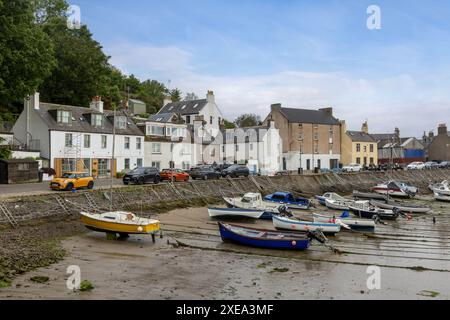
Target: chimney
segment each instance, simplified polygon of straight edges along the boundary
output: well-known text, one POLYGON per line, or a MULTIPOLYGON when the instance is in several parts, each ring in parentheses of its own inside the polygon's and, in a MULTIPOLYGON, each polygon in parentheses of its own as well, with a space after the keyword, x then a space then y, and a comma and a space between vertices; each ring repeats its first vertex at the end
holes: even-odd
POLYGON ((347 131, 347 126, 345 120, 340 120, 341 130, 341 132, 346 133, 347 131))
POLYGON ((215 103, 215 99, 214 92, 210 90, 208 90, 206 97, 208 103, 215 103))
POLYGON ((39 110, 40 106, 40 93, 38 92, 33 93, 35 94, 26 97, 24 103, 24 107, 27 108, 27 104, 29 103, 30 110, 31 109, 39 110))
POLYGON ((163 102, 163 107, 171 103, 172 103, 171 97, 169 96, 165 96, 163 102))
POLYGON ((271 111, 281 111, 281 109, 282 105, 279 103, 275 104, 272 104, 271 107, 271 111))
POLYGON ((323 111, 326 113, 330 116, 332 117, 333 115, 333 108, 331 107, 326 107, 328 108, 323 108, 318 110, 323 111))
POLYGON ((101 113, 103 113, 103 108, 104 104, 100 96, 95 96, 90 104, 90 108, 93 110, 97 111, 101 113))
POLYGON ((438 135, 448 135, 447 127, 446 124, 440 124, 438 128, 438 135))
POLYGON ((369 132, 368 123, 366 120, 362 125, 362 127, 361 131, 365 133, 366 134, 370 133, 369 132))

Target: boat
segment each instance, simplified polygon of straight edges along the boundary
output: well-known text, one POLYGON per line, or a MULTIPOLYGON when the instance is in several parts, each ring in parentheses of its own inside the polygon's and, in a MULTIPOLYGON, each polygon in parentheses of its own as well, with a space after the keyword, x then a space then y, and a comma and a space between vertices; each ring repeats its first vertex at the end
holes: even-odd
POLYGON ((119 234, 122 236, 126 236, 130 234, 154 234, 160 231, 160 223, 158 220, 139 217, 130 212, 120 211, 114 211, 116 212, 95 213, 81 212, 81 220, 87 228, 94 231, 119 234))
POLYGON ((331 193, 330 196, 325 199, 325 204, 327 208, 335 210, 347 210, 349 209, 349 205, 353 203, 355 201, 347 199, 335 193, 331 193))
POLYGON ((329 199, 345 200, 349 200, 335 193, 329 192, 327 192, 321 196, 317 195, 315 195, 315 199, 318 200, 318 201, 321 205, 326 206, 326 200, 329 199))
POLYGON ((356 199, 376 199, 388 201, 388 197, 385 195, 384 195, 377 193, 363 192, 357 191, 353 191, 353 197, 356 199))
POLYGON ((382 220, 396 220, 399 215, 399 211, 396 209, 392 210, 379 208, 370 204, 370 201, 356 201, 351 205, 349 207, 350 211, 351 211, 357 216, 361 218, 370 219, 378 218, 382 220))
POLYGON ((381 183, 372 188, 373 191, 380 194, 395 197, 413 197, 418 193, 418 189, 415 187, 408 185, 405 183, 391 180, 391 181, 381 183))
POLYGON ((284 232, 260 229, 256 229, 218 222, 221 237, 224 242, 229 240, 237 243, 249 246, 262 248, 296 250, 305 250, 310 246, 311 238, 308 234, 304 234, 291 232, 284 232))
POLYGON ((434 192, 434 196, 435 200, 440 201, 446 202, 450 202, 450 195, 443 194, 436 192, 434 192))
POLYGON ((444 180, 443 182, 435 184, 431 184, 429 187, 433 192, 438 194, 441 195, 445 195, 450 196, 450 188, 449 184, 447 180, 444 180))
POLYGON ((208 208, 208 212, 209 216, 213 218, 218 217, 240 217, 244 218, 263 219, 269 219, 273 216, 272 215, 267 213, 263 210, 244 209, 240 208, 208 208))
POLYGON ((316 231, 320 231, 326 234, 335 234, 340 232, 342 224, 338 222, 334 223, 312 222, 299 220, 291 217, 286 217, 278 215, 273 215, 272 219, 274 227, 277 229, 281 229, 288 230, 304 232, 316 231))
POLYGON ((285 205, 290 209, 304 210, 308 210, 310 208, 311 204, 310 200, 301 197, 295 198, 291 193, 287 192, 276 192, 276 193, 269 195, 264 198, 267 201, 285 205))
POLYGON ((375 206, 384 209, 388 209, 392 210, 396 207, 400 212, 411 213, 426 213, 432 210, 431 209, 431 208, 426 206, 416 205, 406 203, 393 200, 388 200, 385 202, 371 199, 370 203, 375 206))
POLYGON ((338 217, 324 214, 320 214, 314 213, 313 216, 315 222, 326 223, 336 223, 339 221, 343 222, 344 224, 348 226, 353 230, 361 230, 372 231, 375 229, 376 223, 373 219, 357 219, 350 217, 349 212, 346 211, 339 216, 338 217))
POLYGON ((327 194, 325 194, 321 196, 320 195, 316 195, 314 196, 315 198, 319 203, 320 204, 324 206, 326 205, 325 202, 326 198, 325 195, 327 194))
POLYGON ((270 219, 272 213, 279 213, 278 208, 281 205, 276 203, 262 200, 262 195, 259 193, 247 193, 242 197, 231 198, 229 197, 223 197, 223 198, 229 208, 237 208, 257 210, 261 210, 265 212, 264 216, 270 219))

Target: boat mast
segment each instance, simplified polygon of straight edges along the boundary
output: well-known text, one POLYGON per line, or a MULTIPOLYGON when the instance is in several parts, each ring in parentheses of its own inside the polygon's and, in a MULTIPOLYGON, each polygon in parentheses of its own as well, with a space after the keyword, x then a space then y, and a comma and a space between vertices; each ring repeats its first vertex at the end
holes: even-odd
POLYGON ((113 182, 114 178, 115 160, 115 145, 116 125, 116 108, 117 107, 113 106, 113 138, 112 151, 111 168, 110 173, 111 171, 110 191, 110 210, 112 213, 113 207, 113 182))

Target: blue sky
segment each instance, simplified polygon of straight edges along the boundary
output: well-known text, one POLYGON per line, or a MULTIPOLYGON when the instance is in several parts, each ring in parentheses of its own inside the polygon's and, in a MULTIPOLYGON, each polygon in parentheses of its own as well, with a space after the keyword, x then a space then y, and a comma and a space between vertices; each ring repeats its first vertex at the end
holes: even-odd
POLYGON ((304 1, 284 0, 184 0, 149 1, 143 0, 69 0, 81 8, 82 22, 86 24, 111 57, 111 62, 126 73, 135 75, 142 79, 156 79, 186 92, 192 91, 202 97, 209 89, 214 90, 219 105, 226 117, 232 119, 242 112, 254 111, 264 117, 268 112, 270 104, 279 102, 288 107, 315 108, 329 106, 334 107, 336 117, 347 120, 349 128, 358 129, 363 121, 368 119, 370 130, 378 132, 391 131, 398 126, 403 134, 419 136, 426 130, 432 130, 440 123, 450 121, 450 2, 446 0, 394 0, 378 1, 352 0, 304 1), (382 30, 370 30, 366 27, 367 7, 374 4, 381 8, 382 30))

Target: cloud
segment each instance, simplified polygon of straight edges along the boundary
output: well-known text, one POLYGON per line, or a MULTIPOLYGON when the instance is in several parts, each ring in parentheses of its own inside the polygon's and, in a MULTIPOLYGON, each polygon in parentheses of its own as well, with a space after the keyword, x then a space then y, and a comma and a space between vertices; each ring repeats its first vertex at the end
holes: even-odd
POLYGON ((332 106, 336 117, 347 121, 349 128, 358 130, 362 122, 368 119, 371 132, 391 132, 398 126, 404 136, 420 136, 424 131, 432 130, 440 123, 450 120, 450 94, 444 86, 448 83, 448 76, 436 75, 425 77, 404 73, 381 78, 360 77, 351 73, 304 72, 300 70, 292 70, 248 76, 243 75, 237 76, 210 75, 197 72, 192 63, 194 55, 190 52, 177 47, 157 47, 128 44, 108 50, 112 57, 111 62, 125 72, 134 74, 141 79, 156 79, 165 83, 171 78, 171 86, 179 88, 184 92, 193 92, 202 97, 208 89, 216 93, 216 100, 226 118, 233 119, 243 112, 254 112, 264 118, 268 114, 271 103, 281 103, 287 107, 316 109, 322 107, 332 106))

